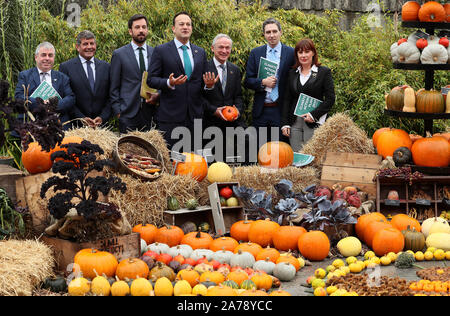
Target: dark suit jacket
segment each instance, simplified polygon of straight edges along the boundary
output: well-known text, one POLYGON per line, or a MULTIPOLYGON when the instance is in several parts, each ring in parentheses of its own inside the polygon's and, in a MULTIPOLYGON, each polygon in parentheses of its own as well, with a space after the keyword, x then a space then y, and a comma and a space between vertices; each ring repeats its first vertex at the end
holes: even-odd
MULTIPOLYGON (((254 100, 252 111, 253 118, 258 118, 263 112, 265 98, 267 93, 262 85, 262 80, 257 78, 260 59, 262 57, 266 58, 267 44, 251 50, 246 67, 246 77, 244 83, 245 87, 255 91, 254 100)), ((284 89, 289 69, 294 63, 294 49, 283 44, 282 45, 281 55, 278 76, 278 86, 279 96, 278 103, 283 99, 284 89)))
POLYGON ((320 65, 316 76, 313 71, 311 76, 304 86, 301 85, 298 69, 291 69, 289 72, 288 79, 283 101, 282 116, 282 122, 281 126, 290 125, 291 127, 296 118, 294 112, 299 95, 303 93, 320 100, 324 102, 319 107, 311 112, 311 114, 316 121, 323 115, 329 112, 335 102, 335 96, 334 85, 331 70, 328 68, 320 65))
MULTIPOLYGON (((62 99, 59 100, 57 110, 60 115, 61 122, 64 123, 70 119, 70 114, 75 104, 75 96, 71 89, 69 77, 59 71, 53 70, 51 72, 52 87, 58 92, 62 99)), ((40 84, 40 76, 37 68, 35 67, 19 73, 18 82, 15 91, 15 99, 24 99, 24 90, 23 85, 27 88, 29 84, 28 97, 32 94, 40 84)), ((28 98, 31 102, 30 109, 33 109, 36 104, 36 98, 28 98)), ((64 128, 68 128, 67 124, 64 128)))
MULTIPOLYGON (((114 116, 119 114, 124 118, 131 118, 135 117, 139 110, 141 105, 140 91, 142 78, 138 62, 137 61, 131 43, 114 50, 112 55, 110 69, 110 94, 112 111, 114 116)), ((152 56, 154 50, 151 46, 147 45, 147 51, 148 67, 150 67, 152 56)))
POLYGON ((79 57, 78 56, 61 64, 59 70, 70 78, 70 84, 76 98, 76 102, 71 115, 71 119, 88 117, 93 119, 98 116, 102 118, 103 123, 107 123, 111 113, 111 108, 109 98, 109 90, 110 78, 109 76, 110 66, 107 62, 94 58, 95 70, 95 86, 94 91, 92 91, 85 72, 79 57))
POLYGON ((194 61, 194 68, 192 73, 190 79, 183 84, 176 86, 174 90, 167 86, 167 80, 172 72, 176 78, 181 75, 185 75, 184 68, 175 44, 173 40, 155 47, 149 71, 149 75, 148 86, 161 90, 160 103, 156 112, 156 120, 159 122, 175 122, 184 123, 190 120, 192 123, 194 119, 203 117, 203 112, 205 104, 205 100, 202 93, 204 88, 203 75, 206 69, 206 54, 203 48, 201 48, 191 43, 191 47, 194 61))
MULTIPOLYGON (((219 80, 211 90, 204 90, 204 94, 207 100, 205 117, 206 121, 206 125, 210 126, 225 125, 234 126, 237 121, 242 121, 241 115, 236 122, 226 122, 216 117, 214 114, 217 108, 225 106, 236 106, 242 116, 242 114, 244 109, 243 102, 241 80, 241 73, 239 68, 235 65, 229 62, 226 63, 227 69, 227 80, 225 94, 223 93, 221 80, 219 80)), ((212 58, 208 62, 206 72, 213 72, 217 77, 217 69, 212 58)))

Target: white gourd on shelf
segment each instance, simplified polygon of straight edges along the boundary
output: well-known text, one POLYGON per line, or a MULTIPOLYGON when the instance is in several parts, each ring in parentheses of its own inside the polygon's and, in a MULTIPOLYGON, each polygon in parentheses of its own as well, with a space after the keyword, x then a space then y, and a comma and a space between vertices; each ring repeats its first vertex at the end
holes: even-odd
POLYGON ((418 64, 420 60, 420 51, 415 45, 410 42, 404 42, 398 46, 397 51, 399 58, 398 62, 402 63, 413 64, 418 64))
POLYGON ((396 42, 392 44, 390 48, 391 58, 392 62, 394 63, 398 63, 399 61, 399 56, 397 51, 398 47, 399 46, 397 42, 396 42))
POLYGON ((445 64, 447 63, 449 58, 447 49, 442 45, 433 43, 429 44, 426 48, 425 47, 420 58, 422 64, 445 64))

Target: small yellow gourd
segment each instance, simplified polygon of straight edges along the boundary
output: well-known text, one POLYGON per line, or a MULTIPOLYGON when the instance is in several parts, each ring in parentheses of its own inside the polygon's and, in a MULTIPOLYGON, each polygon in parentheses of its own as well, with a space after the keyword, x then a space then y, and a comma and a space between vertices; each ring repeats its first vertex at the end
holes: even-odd
POLYGON ((132 283, 130 288, 130 292, 132 296, 151 296, 151 292, 153 291, 153 288, 151 284, 147 279, 143 278, 136 278, 132 283))
POLYGON ((192 294, 192 288, 187 280, 181 280, 177 282, 176 283, 173 289, 174 296, 180 296, 190 294, 192 294))
POLYGON ((81 277, 73 279, 69 284, 68 287, 68 291, 69 295, 74 296, 85 296, 90 290, 90 282, 86 279, 82 277, 81 277))
POLYGON ((413 88, 409 87, 405 89, 404 94, 404 103, 403 112, 416 112, 416 94, 413 88))
POLYGON ((161 277, 163 278, 160 278, 155 282, 154 291, 155 296, 172 296, 174 292, 174 289, 172 284, 170 280, 166 277, 161 277))
POLYGON ((118 280, 112 284, 111 289, 111 295, 114 296, 126 296, 126 295, 130 294, 130 289, 126 281, 118 280))
POLYGON ((92 280, 91 285, 91 290, 92 294, 100 296, 109 296, 110 294, 111 287, 109 282, 105 277, 101 276, 97 276, 92 280))
POLYGON ((205 296, 206 296, 208 290, 206 286, 202 284, 196 284, 192 290, 192 294, 196 295, 205 296))

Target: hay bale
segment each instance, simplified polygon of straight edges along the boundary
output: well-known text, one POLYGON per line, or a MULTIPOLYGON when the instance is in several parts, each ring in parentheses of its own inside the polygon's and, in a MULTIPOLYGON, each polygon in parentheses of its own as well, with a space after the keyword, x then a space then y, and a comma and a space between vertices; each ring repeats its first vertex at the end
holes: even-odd
POLYGON ((372 141, 368 136, 366 132, 359 128, 348 115, 341 113, 337 113, 331 117, 320 127, 316 129, 312 138, 303 146, 302 153, 315 156, 315 160, 313 161, 312 165, 316 167, 321 168, 325 156, 328 151, 335 152, 373 154, 374 152, 372 141))
POLYGON ((112 157, 112 153, 117 143, 119 136, 110 129, 106 128, 97 128, 95 129, 87 127, 83 127, 75 129, 71 129, 65 132, 65 136, 77 136, 89 141, 90 142, 98 145, 104 150, 104 154, 99 157, 102 159, 109 159, 112 157))
POLYGON ((317 169, 312 167, 296 168, 298 167, 288 167, 280 169, 270 169, 256 165, 254 166, 240 167, 236 168, 233 179, 239 182, 240 185, 258 190, 262 190, 270 194, 277 194, 273 186, 283 179, 291 180, 293 184, 293 191, 298 192, 310 185, 315 184, 319 184, 320 180, 317 169))
POLYGON ((13 296, 22 295, 30 296, 35 288, 48 277, 53 275, 54 260, 52 250, 47 246, 36 240, 9 240, 0 242, 0 296, 13 296))

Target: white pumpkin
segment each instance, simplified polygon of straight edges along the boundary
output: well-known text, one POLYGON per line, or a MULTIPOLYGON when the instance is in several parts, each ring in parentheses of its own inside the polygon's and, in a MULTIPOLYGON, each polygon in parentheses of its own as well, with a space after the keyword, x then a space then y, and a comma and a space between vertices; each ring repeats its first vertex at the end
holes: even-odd
POLYGON ((229 264, 232 256, 233 254, 233 252, 226 250, 220 250, 213 253, 212 259, 217 261, 221 263, 224 263, 229 264))
POLYGON ((155 242, 147 246, 147 251, 153 251, 159 254, 164 253, 168 253, 168 252, 170 248, 167 244, 155 242))
POLYGON ((399 61, 399 56, 397 51, 398 47, 399 46, 397 42, 396 42, 392 44, 390 48, 391 58, 391 59, 393 63, 398 63, 399 61))
POLYGON ((147 243, 144 241, 146 240, 140 239, 140 245, 141 251, 141 255, 147 251, 147 243))
POLYGON ((418 64, 420 61, 420 51, 415 45, 410 42, 405 42, 401 44, 400 44, 397 49, 398 58, 398 62, 403 63, 414 64, 418 64))
POLYGON ((233 254, 233 255, 230 260, 230 266, 233 267, 238 266, 244 269, 247 268, 252 268, 255 262, 255 258, 254 257, 251 253, 239 250, 237 253, 233 254))
POLYGON ((448 222, 444 219, 440 217, 433 217, 425 220, 423 222, 421 226, 421 230, 425 237, 425 238, 428 237, 430 229, 435 222, 447 223, 448 226, 448 222))
POLYGON ((176 255, 181 255, 185 258, 189 258, 191 255, 193 251, 192 247, 189 245, 185 244, 181 244, 170 248, 168 252, 167 253, 173 257, 178 256, 176 255))
POLYGON ((424 64, 446 64, 449 58, 447 50, 443 45, 437 44, 429 44, 422 52, 420 59, 423 65, 424 64))
POLYGON ((281 262, 277 264, 276 264, 273 270, 273 274, 274 276, 282 281, 290 281, 294 279, 296 275, 296 268, 291 264, 287 262, 281 262))
POLYGON ((266 260, 257 260, 253 266, 253 270, 260 270, 265 272, 268 274, 272 274, 275 267, 275 263, 268 259, 264 259, 266 260))
POLYGON ((435 233, 431 234, 427 237, 426 242, 427 247, 433 247, 437 249, 441 249, 445 251, 450 251, 450 234, 448 233, 435 233))
POLYGON ((450 63, 450 45, 447 49, 448 55, 448 63, 450 63))
POLYGON ((214 252, 212 250, 208 249, 194 249, 189 257, 195 260, 198 260, 204 257, 209 261, 211 260, 214 252))
POLYGON ((450 233, 450 224, 449 226, 448 222, 442 223, 444 222, 437 222, 433 223, 429 231, 429 235, 433 234, 434 233, 450 233))

